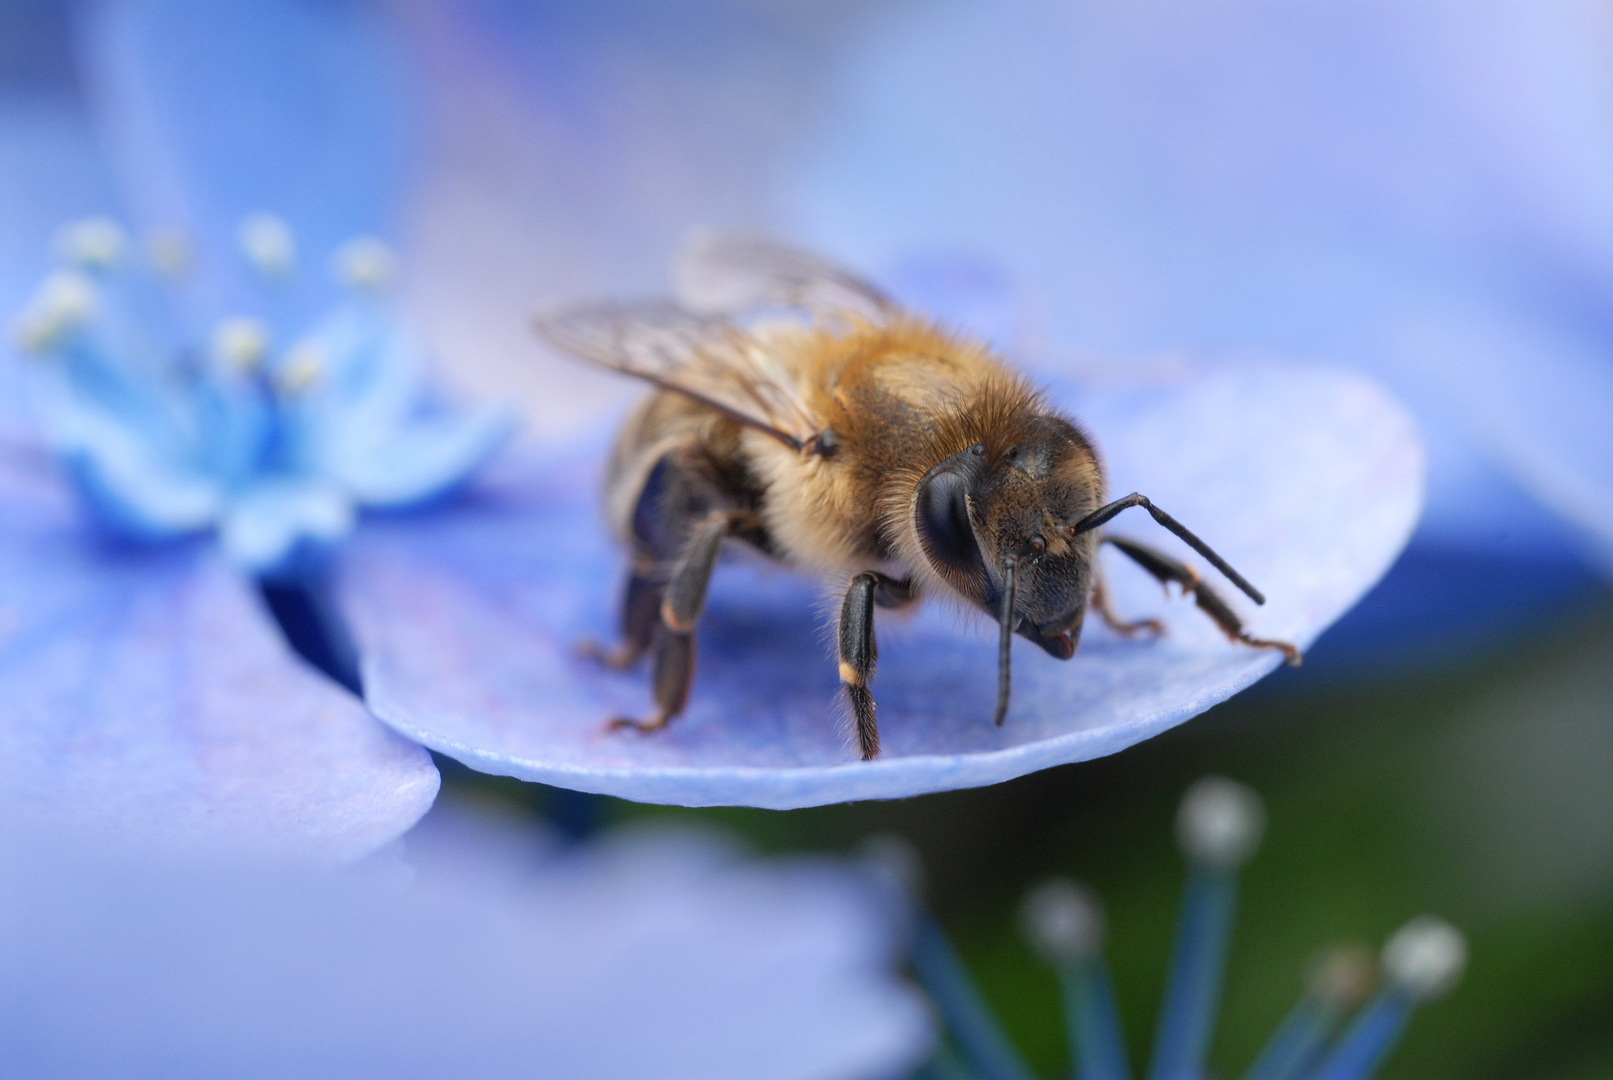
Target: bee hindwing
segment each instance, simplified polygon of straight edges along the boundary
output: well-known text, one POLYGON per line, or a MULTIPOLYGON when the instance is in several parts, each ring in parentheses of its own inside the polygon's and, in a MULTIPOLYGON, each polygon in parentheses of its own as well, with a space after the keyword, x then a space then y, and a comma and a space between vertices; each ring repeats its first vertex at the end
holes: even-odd
POLYGON ((854 274, 815 255, 757 237, 731 234, 702 234, 687 244, 674 271, 679 301, 693 311, 717 314, 737 314, 761 307, 795 308, 818 317, 856 316, 868 322, 883 322, 896 312, 896 305, 884 291, 854 274))

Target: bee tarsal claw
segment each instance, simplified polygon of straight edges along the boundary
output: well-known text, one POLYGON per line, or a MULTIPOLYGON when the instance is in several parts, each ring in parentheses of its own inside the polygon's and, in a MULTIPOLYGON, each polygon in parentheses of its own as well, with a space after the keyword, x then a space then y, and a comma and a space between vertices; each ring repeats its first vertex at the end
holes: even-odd
POLYGON ((606 725, 607 730, 613 732, 625 730, 630 730, 646 734, 666 728, 669 718, 661 716, 646 720, 642 720, 629 717, 616 717, 609 720, 606 725))

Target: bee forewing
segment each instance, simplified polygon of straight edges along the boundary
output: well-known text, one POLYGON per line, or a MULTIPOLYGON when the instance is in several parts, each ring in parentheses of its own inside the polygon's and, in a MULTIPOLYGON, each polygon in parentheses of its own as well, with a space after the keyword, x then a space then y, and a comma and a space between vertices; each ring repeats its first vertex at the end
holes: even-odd
POLYGON ((798 449, 818 431, 793 372, 778 361, 768 343, 720 317, 695 314, 665 300, 630 303, 596 303, 550 309, 535 316, 534 329, 550 345, 576 358, 650 382, 663 390, 680 393, 740 423, 765 432, 798 449))

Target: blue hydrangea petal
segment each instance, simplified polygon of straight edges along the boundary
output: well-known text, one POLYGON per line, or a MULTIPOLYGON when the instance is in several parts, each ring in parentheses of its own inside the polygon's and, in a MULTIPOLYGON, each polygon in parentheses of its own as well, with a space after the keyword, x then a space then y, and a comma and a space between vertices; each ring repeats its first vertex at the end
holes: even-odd
POLYGON ((193 443, 184 434, 168 399, 155 387, 119 370, 99 347, 85 340, 62 355, 43 361, 49 368, 36 383, 34 400, 50 443, 93 518, 119 535, 138 540, 164 540, 202 529, 217 521, 224 497, 216 478, 193 466, 193 443))
POLYGON ((1494 302, 1427 329, 1424 348, 1432 352, 1464 357, 1460 369, 1435 368, 1435 375, 1451 398, 1465 408, 1481 438, 1522 487, 1576 529, 1603 569, 1613 573, 1613 423, 1609 422, 1608 402, 1613 402, 1613 343, 1598 317, 1571 312, 1534 310, 1515 302, 1494 302))
POLYGON ((0 787, 25 813, 147 844, 347 859, 369 852, 404 832, 432 803, 439 779, 427 754, 376 724, 351 697, 297 660, 283 643, 247 581, 200 545, 122 548, 82 528, 66 486, 50 471, 0 458, 0 701, 0 787))
POLYGON ((223 499, 219 487, 205 476, 178 470, 149 452, 147 446, 138 438, 103 416, 98 423, 79 423, 58 446, 58 457, 94 519, 121 535, 138 540, 162 540, 201 530, 217 521, 223 499))
POLYGON ((369 5, 348 1, 279 3, 272 0, 122 0, 89 8, 83 33, 92 105, 107 134, 130 205, 143 224, 184 224, 199 246, 206 271, 199 282, 212 311, 233 311, 259 295, 236 251, 237 224, 247 215, 264 210, 282 217, 294 231, 306 280, 323 286, 330 278, 327 261, 341 242, 358 233, 386 234, 408 151, 399 63, 382 19, 369 5))
POLYGON ((288 477, 262 479, 231 499, 220 522, 219 541, 226 556, 239 568, 255 576, 272 576, 311 550, 324 552, 349 535, 355 523, 355 510, 348 494, 339 486, 321 477, 288 477))
MULTIPOLYGON (((476 492, 427 520, 379 521, 353 538, 344 566, 342 593, 363 655, 367 699, 374 713, 410 737, 479 769, 645 801, 792 807, 988 784, 1048 766, 1112 753, 1204 711, 1272 670, 1276 656, 1231 646, 1190 603, 1163 600, 1157 582, 1105 555, 1116 601, 1128 614, 1163 614, 1171 635, 1161 641, 1119 640, 1091 619, 1078 656, 1063 664, 1016 642, 1013 706, 1003 729, 990 724, 996 656, 989 632, 938 607, 880 622, 880 664, 876 680, 884 753, 872 764, 854 760, 825 633, 823 592, 815 584, 742 558, 719 570, 700 635, 701 658, 687 714, 649 737, 605 731, 607 717, 644 714, 649 700, 646 673, 609 674, 574 653, 578 638, 611 636, 623 569, 621 553, 599 524, 600 446, 593 457, 508 458, 476 492)), ((1307 645, 1379 578, 1405 543, 1422 503, 1423 452, 1414 426, 1404 411, 1370 379, 1328 369, 1259 364, 1200 369, 1193 365, 1057 395, 1094 432, 1111 470, 1112 492, 1143 491, 1205 538, 1270 597, 1259 611, 1221 585, 1256 633, 1307 645)), ((1114 528, 1177 552, 1182 547, 1134 510, 1114 528)))
POLYGON ((447 829, 434 812, 407 841, 407 876, 381 873, 287 873, 285 869, 94 858, 0 831, 0 872, 7 884, 0 920, 0 1037, 9 1062, 28 1075, 388 1077, 472 1080, 540 1075, 588 1080, 836 1080, 909 1075, 933 1044, 934 1031, 921 997, 897 975, 893 926, 855 870, 826 861, 747 859, 699 834, 655 831, 557 852, 529 829, 477 820, 462 812, 447 829))
POLYGON ((478 469, 508 438, 516 426, 513 413, 500 407, 455 412, 433 400, 426 376, 426 356, 420 341, 394 314, 378 303, 359 299, 340 307, 305 339, 326 366, 317 388, 299 407, 300 442, 307 466, 342 483, 361 506, 397 508, 428 501, 451 491, 478 469))
POLYGON ((515 416, 508 410, 494 405, 460 415, 415 420, 391 431, 379 432, 367 441, 347 440, 329 462, 331 475, 343 484, 357 502, 365 507, 398 508, 420 504, 443 496, 463 484, 507 442, 515 427, 515 416))

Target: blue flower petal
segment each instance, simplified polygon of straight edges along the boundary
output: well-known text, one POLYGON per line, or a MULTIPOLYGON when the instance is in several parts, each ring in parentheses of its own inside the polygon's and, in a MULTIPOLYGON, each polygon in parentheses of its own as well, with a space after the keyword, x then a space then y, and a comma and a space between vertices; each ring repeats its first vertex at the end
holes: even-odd
POLYGON ((78 522, 65 486, 49 470, 0 459, 0 701, 0 788, 23 813, 112 833, 145 844, 353 859, 404 832, 432 803, 439 779, 427 755, 376 724, 348 695, 302 664, 286 648, 247 582, 231 568, 192 545, 129 549, 98 539, 78 522))
POLYGON ((307 397, 298 420, 304 427, 303 445, 318 458, 305 464, 341 483, 361 506, 398 509, 445 495, 469 478, 513 433, 514 413, 499 407, 452 413, 432 400, 426 377, 426 358, 419 340, 390 312, 378 304, 361 298, 342 306, 305 339, 326 366, 316 390, 307 397))
POLYGON ((240 569, 255 576, 272 576, 310 549, 324 552, 351 533, 356 515, 349 495, 331 481, 310 477, 270 478, 259 481, 234 497, 226 509, 220 525, 219 541, 227 557, 240 569))
MULTIPOLYGON (((990 724, 996 653, 989 634, 937 609, 880 622, 880 666, 874 682, 885 752, 875 763, 856 762, 842 714, 835 666, 825 646, 822 590, 795 576, 741 562, 718 572, 700 637, 702 653, 688 711, 666 730, 646 737, 605 731, 607 717, 645 712, 648 675, 607 673, 574 653, 577 638, 612 634, 623 565, 598 518, 603 447, 585 463, 571 455, 508 461, 483 488, 427 521, 377 522, 357 535, 347 552, 342 590, 363 656, 367 700, 376 714, 410 737, 482 770, 646 801, 791 807, 989 784, 1048 766, 1114 752, 1201 712, 1272 670, 1276 656, 1232 646, 1190 603, 1164 602, 1154 581, 1104 555, 1118 606, 1137 615, 1162 613, 1171 635, 1161 641, 1119 640, 1091 619, 1078 655, 1066 664, 1017 646, 1013 706, 1003 729, 990 724)), ((1270 597, 1262 610, 1240 602, 1254 633, 1308 644, 1379 578, 1403 546, 1421 506, 1424 453, 1405 411, 1370 380, 1327 369, 1263 364, 1144 372, 1142 379, 1058 394, 1095 434, 1110 469, 1112 492, 1142 491, 1204 537, 1270 597)), ((1113 528, 1174 551, 1182 548, 1135 510, 1113 528)))
POLYGON ((405 129, 397 58, 379 15, 366 4, 336 0, 316 3, 267 0, 122 0, 90 8, 85 34, 93 106, 105 124, 130 204, 145 224, 184 224, 202 247, 212 311, 232 311, 258 293, 232 272, 243 268, 235 245, 238 225, 246 215, 263 210, 277 215, 293 228, 300 262, 313 281, 327 282, 327 260, 342 241, 357 233, 386 233, 405 160, 405 129))
POLYGON ((1613 340, 1598 314, 1545 310, 1513 300, 1466 311, 1426 332, 1425 348, 1464 357, 1460 369, 1436 371, 1451 398, 1466 408, 1482 438, 1518 483, 1563 519, 1577 527, 1605 571, 1613 572, 1613 415, 1613 340))
POLYGON ((222 503, 221 490, 207 478, 174 470, 148 453, 145 444, 112 421, 102 418, 100 423, 78 425, 58 450, 59 458, 94 519, 124 537, 141 540, 164 540, 203 529, 217 521, 222 503))
POLYGON ((515 428, 515 417, 508 409, 489 407, 462 415, 416 420, 364 443, 348 442, 329 463, 331 473, 363 507, 402 508, 442 497, 464 483, 505 444, 515 428))
POLYGON ((856 870, 822 860, 752 860, 702 835, 656 831, 555 851, 529 829, 477 820, 463 811, 447 823, 434 812, 407 841, 408 880, 384 873, 286 873, 284 868, 199 866, 85 856, 0 834, 0 874, 7 883, 0 924, 0 1040, 17 1072, 32 1076, 451 1077, 461 1080, 537 1076, 587 1080, 837 1080, 908 1075, 934 1044, 933 1025, 918 993, 897 975, 893 921, 856 870))

